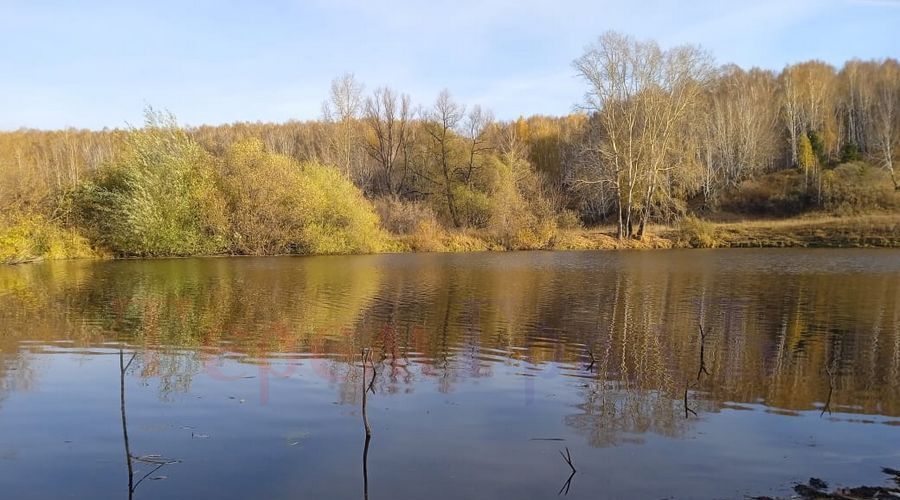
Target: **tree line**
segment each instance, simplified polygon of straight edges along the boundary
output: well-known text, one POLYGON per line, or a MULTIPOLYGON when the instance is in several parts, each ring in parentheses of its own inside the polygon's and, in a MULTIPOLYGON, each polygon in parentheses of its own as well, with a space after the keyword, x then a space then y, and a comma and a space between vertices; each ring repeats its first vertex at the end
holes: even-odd
POLYGON ((472 233, 498 247, 546 248, 561 231, 611 222, 619 239, 644 239, 649 223, 673 223, 687 215, 727 211, 761 215, 791 215, 809 210, 896 210, 900 178, 895 169, 900 132, 900 62, 849 60, 839 69, 819 61, 797 63, 778 72, 717 65, 709 53, 694 45, 664 48, 655 43, 608 31, 572 63, 587 90, 569 116, 538 116, 498 122, 489 110, 460 103, 445 89, 428 105, 415 105, 407 94, 384 86, 369 91, 349 73, 334 80, 319 120, 278 124, 248 123, 181 128, 170 115, 149 110, 144 127, 109 130, 16 131, 0 133, 0 223, 9 228, 30 220, 35 227, 50 224, 88 239, 90 245, 116 254, 139 255, 372 251, 393 245, 391 236, 472 233), (363 234, 372 244, 348 237, 363 234))

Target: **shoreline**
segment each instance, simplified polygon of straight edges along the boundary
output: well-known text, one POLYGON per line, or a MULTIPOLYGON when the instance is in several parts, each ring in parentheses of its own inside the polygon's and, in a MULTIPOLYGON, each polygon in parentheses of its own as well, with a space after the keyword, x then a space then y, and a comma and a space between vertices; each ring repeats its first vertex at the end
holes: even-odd
POLYGON ((487 235, 473 230, 450 231, 431 239, 424 245, 413 235, 394 235, 395 247, 384 252, 352 254, 199 254, 176 256, 111 256, 99 254, 95 256, 65 259, 40 257, 16 262, 2 263, 9 266, 60 260, 147 260, 202 257, 215 258, 238 257, 285 256, 366 255, 415 253, 466 253, 470 252, 632 250, 759 248, 832 248, 836 249, 859 248, 900 248, 900 214, 876 214, 842 217, 819 215, 784 219, 765 219, 730 221, 700 221, 699 226, 679 227, 656 225, 649 227, 644 239, 617 239, 613 226, 566 230, 562 230, 545 246, 533 248, 508 248, 491 241, 487 235))

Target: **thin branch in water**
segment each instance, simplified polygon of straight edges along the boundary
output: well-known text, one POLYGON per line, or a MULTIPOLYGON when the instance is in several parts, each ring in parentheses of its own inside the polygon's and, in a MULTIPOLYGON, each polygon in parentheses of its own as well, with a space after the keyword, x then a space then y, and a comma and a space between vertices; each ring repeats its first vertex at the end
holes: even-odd
POLYGON ((696 412, 688 406, 688 388, 686 385, 685 387, 683 399, 684 407, 685 419, 689 418, 689 414, 694 414, 692 415, 697 416, 696 412))
POLYGON ((165 463, 159 463, 156 467, 151 470, 146 474, 138 481, 133 485, 132 491, 135 491, 140 484, 151 475, 166 465, 168 465, 165 463))
POLYGON ((367 390, 373 394, 375 394, 375 389, 374 384, 376 379, 377 373, 375 364, 373 359, 372 361, 370 356, 370 360, 372 367, 372 377, 368 385, 367 390))
POLYGON ((573 462, 568 448, 566 446, 565 450, 565 454, 560 450, 559 452, 563 458, 569 466, 571 468, 572 472, 576 472, 576 470, 573 464, 573 462))
POLYGON ((572 480, 573 479, 575 475, 575 471, 573 471, 567 479, 563 486, 561 488, 558 493, 558 497, 560 495, 567 496, 571 486, 572 480))
POLYGON ((574 466, 569 449, 566 446, 564 454, 562 450, 558 451, 572 471, 571 473, 559 491, 557 495, 567 495, 571 486, 572 480, 577 472, 574 466))
POLYGON ((590 358, 590 364, 584 369, 586 370, 592 373, 593 373, 593 368, 595 364, 595 358, 591 350, 587 350, 587 352, 590 358))
POLYGON ((371 430, 367 416, 367 400, 368 388, 366 380, 366 366, 370 356, 370 349, 364 347, 362 354, 362 363, 363 373, 362 382, 363 386, 362 405, 362 413, 365 430, 367 437, 371 436, 371 430))
POLYGON ((820 419, 826 411, 831 415, 832 413, 831 409, 831 405, 832 397, 834 389, 833 378, 833 374, 830 368, 830 366, 826 365, 825 370, 828 377, 829 386, 829 390, 826 402, 820 414, 820 419))
POLYGON ((705 342, 706 334, 703 328, 702 324, 699 325, 700 335, 700 365, 697 376, 697 380, 700 381, 701 375, 705 373, 709 377, 709 373, 706 368, 705 359, 705 342))
POLYGON ((133 497, 134 489, 134 475, 132 457, 128 432, 126 412, 125 389, 125 376, 127 367, 124 361, 124 351, 120 347, 119 357, 120 379, 120 408, 122 428, 128 475, 128 483, 129 499, 133 497))
POLYGON ((364 500, 368 500, 368 474, 367 461, 369 448, 371 437, 368 433, 365 439, 365 443, 363 453, 363 469, 364 491, 364 500))
POLYGON ((137 352, 133 353, 127 364, 124 360, 124 350, 120 347, 119 356, 120 380, 120 407, 123 437, 128 471, 128 485, 129 499, 133 498, 135 492, 140 484, 164 466, 180 462, 180 460, 174 460, 165 458, 159 455, 151 455, 135 456, 131 453, 126 412, 125 387, 125 376, 132 363, 137 356, 137 352), (136 482, 134 480, 134 462, 139 462, 156 466, 145 474, 136 482))
POLYGON ((135 359, 137 355, 137 352, 133 353, 129 361, 128 362, 125 366, 123 371, 127 371, 135 359))
POLYGON ((156 465, 168 465, 178 463, 180 462, 180 460, 168 459, 163 457, 159 455, 145 455, 141 456, 132 456, 132 460, 144 463, 156 465))

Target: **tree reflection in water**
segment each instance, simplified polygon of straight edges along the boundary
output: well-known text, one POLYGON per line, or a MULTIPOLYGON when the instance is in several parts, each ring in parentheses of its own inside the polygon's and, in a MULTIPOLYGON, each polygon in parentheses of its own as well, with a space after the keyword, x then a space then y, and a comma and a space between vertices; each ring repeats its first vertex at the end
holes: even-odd
POLYGON ((496 377, 517 365, 520 373, 567 377, 578 371, 580 401, 564 421, 597 447, 641 440, 644 433, 681 436, 691 424, 684 414, 716 412, 732 404, 761 404, 784 410, 900 415, 900 281, 892 264, 871 254, 845 264, 854 272, 845 272, 811 254, 785 253, 780 262, 774 250, 764 255, 731 253, 729 258, 701 260, 690 254, 519 254, 466 256, 386 256, 297 259, 213 259, 102 263, 59 263, 0 270, 0 320, 10 332, 1 338, 3 388, 28 373, 28 347, 20 342, 71 342, 78 347, 125 341, 143 352, 140 377, 157 380, 161 397, 188 391, 207 360, 244 359, 255 368, 287 356, 315 360, 316 373, 336 389, 341 403, 358 405, 368 387, 388 398, 410 393, 427 383, 448 394, 467 381, 496 377), (362 346, 371 346, 375 375, 365 388, 353 363, 362 346))

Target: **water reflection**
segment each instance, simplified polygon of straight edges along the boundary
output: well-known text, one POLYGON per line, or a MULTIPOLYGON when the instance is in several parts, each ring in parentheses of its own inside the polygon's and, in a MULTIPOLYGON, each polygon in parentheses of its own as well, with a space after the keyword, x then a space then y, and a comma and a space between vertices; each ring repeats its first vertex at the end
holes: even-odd
MULTIPOLYGON (((245 259, 198 259, 93 263, 77 262, 0 268, 0 416, 8 395, 39 387, 45 355, 60 350, 91 356, 96 350, 124 344, 140 353, 140 362, 130 373, 154 387, 160 400, 176 406, 200 379, 224 382, 252 381, 258 388, 258 404, 268 404, 271 386, 300 376, 315 380, 349 408, 358 408, 369 389, 378 401, 432 391, 466 400, 474 387, 489 387, 493 394, 514 394, 522 408, 542 407, 547 391, 558 391, 564 424, 592 447, 602 448, 644 442, 651 436, 682 438, 707 415, 756 407, 786 415, 814 411, 824 419, 855 419, 894 424, 900 416, 900 255, 896 251, 766 252, 548 253, 245 259), (371 348, 371 381, 357 363, 363 348, 371 348)), ((368 497, 368 437, 363 448, 364 496, 368 497)), ((123 369, 123 422, 127 457, 131 457, 125 425, 123 369)))
POLYGON ((139 486, 147 480, 158 480, 165 479, 165 476, 153 476, 165 466, 176 464, 178 460, 169 459, 157 454, 136 455, 132 453, 131 444, 129 437, 126 400, 126 375, 137 357, 137 353, 132 353, 126 363, 124 350, 119 348, 119 387, 121 423, 128 476, 128 493, 127 498, 131 500, 139 486), (136 464, 149 468, 146 472, 134 469, 136 464), (134 481, 137 474, 138 479, 134 481))
POLYGON ((436 382, 442 392, 450 392, 461 379, 491 377, 496 365, 521 365, 522 375, 558 363, 560 375, 584 377, 589 383, 585 407, 605 406, 605 412, 636 412, 649 421, 632 426, 643 433, 679 402, 684 381, 695 378, 699 398, 709 401, 758 402, 789 410, 821 409, 830 391, 833 409, 897 416, 900 381, 900 266, 898 254, 873 252, 860 257, 872 261, 862 272, 821 271, 816 261, 829 255, 807 254, 796 260, 793 275, 766 266, 767 254, 751 254, 742 269, 731 266, 734 255, 718 255, 706 262, 689 253, 666 256, 600 254, 445 256, 390 256, 306 259, 222 259, 92 263, 80 262, 0 269, 0 322, 8 332, 0 338, 5 391, 30 385, 29 344, 91 346, 124 341, 144 349, 140 377, 158 379, 161 396, 190 389, 191 380, 223 356, 270 370, 272 358, 319 358, 322 375, 338 385, 344 402, 355 403, 361 395, 349 365, 362 347, 372 347, 381 366, 375 385, 385 394, 412 392, 418 382, 436 382))

